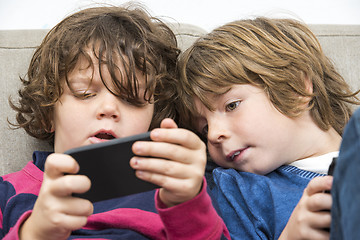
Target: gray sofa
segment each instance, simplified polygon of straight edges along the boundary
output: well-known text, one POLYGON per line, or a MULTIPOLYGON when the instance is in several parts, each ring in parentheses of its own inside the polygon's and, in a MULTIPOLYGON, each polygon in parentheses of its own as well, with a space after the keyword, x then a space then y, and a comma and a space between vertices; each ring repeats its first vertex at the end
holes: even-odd
MULTIPOLYGON (((9 96, 17 97, 17 90, 20 85, 19 77, 25 74, 32 54, 47 32, 47 30, 2 30, 0 33, 0 125, 1 136, 0 141, 0 175, 2 175, 19 170, 30 160, 34 150, 51 150, 51 146, 27 135, 22 129, 14 130, 10 129, 6 119, 14 121, 14 113, 9 106, 8 101, 9 96)), ((335 63, 339 71, 354 89, 360 89, 360 25, 314 25, 310 26, 318 37, 326 53, 335 63)), ((199 36, 206 32, 194 25, 184 24, 172 24, 172 27, 176 34, 181 48, 185 49, 199 36)))

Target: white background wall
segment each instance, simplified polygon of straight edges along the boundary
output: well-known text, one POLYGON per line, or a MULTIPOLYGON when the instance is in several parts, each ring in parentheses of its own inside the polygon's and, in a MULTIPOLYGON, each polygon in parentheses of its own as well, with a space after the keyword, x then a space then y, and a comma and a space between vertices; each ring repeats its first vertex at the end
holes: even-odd
MULTIPOLYGON (((209 31, 222 24, 232 20, 260 15, 280 17, 289 15, 310 24, 360 24, 360 0, 143 0, 138 2, 143 3, 152 15, 159 17, 165 20, 195 24, 209 31)), ((58 22, 67 15, 84 7, 98 3, 105 3, 120 4, 127 1, 121 0, 61 0, 0 0, 0 29, 20 29, 51 28, 58 22)))

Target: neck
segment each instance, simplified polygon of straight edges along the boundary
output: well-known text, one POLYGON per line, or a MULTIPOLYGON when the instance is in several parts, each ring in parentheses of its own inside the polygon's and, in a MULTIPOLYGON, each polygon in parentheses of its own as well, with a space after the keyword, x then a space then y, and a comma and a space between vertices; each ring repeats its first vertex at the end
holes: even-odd
POLYGON ((299 155, 295 159, 299 160, 304 159, 310 157, 314 157, 323 155, 332 152, 339 151, 342 138, 333 127, 325 131, 319 128, 310 116, 309 114, 306 114, 301 117, 303 119, 298 122, 300 124, 298 133, 300 137, 299 137, 297 153, 299 155))
POLYGON ((316 126, 316 128, 311 130, 311 135, 307 135, 312 137, 309 140, 308 149, 305 149, 305 154, 302 158, 314 157, 323 155, 332 152, 339 151, 342 138, 341 137, 334 128, 331 127, 329 130, 325 131, 322 130, 316 126))

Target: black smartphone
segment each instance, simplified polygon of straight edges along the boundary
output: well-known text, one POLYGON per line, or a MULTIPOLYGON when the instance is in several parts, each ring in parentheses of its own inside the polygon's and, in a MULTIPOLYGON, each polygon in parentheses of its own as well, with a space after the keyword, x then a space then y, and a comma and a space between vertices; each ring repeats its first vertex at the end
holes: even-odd
POLYGON ((129 161, 134 155, 132 148, 133 143, 137 141, 151 141, 150 136, 150 132, 140 134, 123 138, 115 139, 100 143, 80 147, 68 150, 64 153, 70 155, 78 162, 80 169, 77 174, 85 175, 91 179, 91 186, 90 190, 82 194, 74 194, 74 196, 81 197, 89 200, 92 202, 96 202, 124 196, 152 190, 159 187, 158 186, 140 179, 136 177, 134 169, 130 166, 129 161))
POLYGON ((336 165, 337 157, 334 157, 329 167, 328 171, 328 175, 331 175, 332 176, 336 165))
MULTIPOLYGON (((328 175, 331 175, 332 176, 336 165, 337 159, 337 157, 333 157, 332 161, 328 169, 328 175)), ((331 194, 331 191, 327 190, 326 189, 325 193, 331 194)), ((326 228, 323 230, 330 232, 330 228, 326 228)), ((327 209, 326 211, 328 211, 327 209)))
MULTIPOLYGON (((332 160, 332 161, 328 169, 328 175, 331 175, 332 176, 336 165, 337 157, 334 157, 332 160)), ((326 190, 325 193, 329 193, 330 195, 331 191, 327 190, 326 190)))

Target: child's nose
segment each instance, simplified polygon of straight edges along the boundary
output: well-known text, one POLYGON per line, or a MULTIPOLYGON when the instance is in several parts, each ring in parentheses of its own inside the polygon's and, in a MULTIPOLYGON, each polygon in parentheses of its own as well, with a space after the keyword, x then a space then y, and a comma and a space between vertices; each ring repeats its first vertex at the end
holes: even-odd
POLYGON ((99 119, 106 118, 110 118, 116 120, 118 120, 120 115, 118 114, 120 113, 119 104, 120 100, 114 95, 109 92, 109 93, 103 95, 100 100, 99 107, 97 113, 97 118, 99 119))
POLYGON ((224 124, 223 120, 217 119, 213 119, 212 121, 208 121, 208 130, 207 137, 208 141, 214 144, 220 143, 224 141, 227 137, 226 131, 227 133, 227 131, 224 125, 227 125, 225 124, 224 124))

